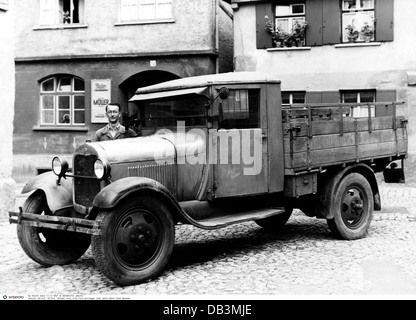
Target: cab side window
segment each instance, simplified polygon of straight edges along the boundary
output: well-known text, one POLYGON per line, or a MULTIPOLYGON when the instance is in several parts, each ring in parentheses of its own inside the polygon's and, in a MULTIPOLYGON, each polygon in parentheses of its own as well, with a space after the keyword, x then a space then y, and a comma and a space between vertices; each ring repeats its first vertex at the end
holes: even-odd
POLYGON ((260 90, 254 89, 242 89, 240 90, 230 90, 230 94, 228 98, 222 101, 222 117, 223 121, 221 122, 220 127, 226 129, 234 129, 259 128, 260 126, 259 108, 260 96, 260 90))

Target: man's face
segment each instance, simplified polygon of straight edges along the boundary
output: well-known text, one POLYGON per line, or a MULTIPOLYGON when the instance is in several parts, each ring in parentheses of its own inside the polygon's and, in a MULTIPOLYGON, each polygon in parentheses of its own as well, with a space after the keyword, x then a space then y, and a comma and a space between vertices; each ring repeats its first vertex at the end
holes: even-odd
POLYGON ((118 106, 108 105, 106 114, 110 123, 113 124, 117 123, 119 121, 120 115, 119 109, 118 106))

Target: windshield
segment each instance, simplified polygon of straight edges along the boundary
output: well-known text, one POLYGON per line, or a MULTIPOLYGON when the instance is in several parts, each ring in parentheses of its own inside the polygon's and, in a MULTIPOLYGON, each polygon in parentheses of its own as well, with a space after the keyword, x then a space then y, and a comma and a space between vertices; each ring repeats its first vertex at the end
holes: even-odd
POLYGON ((205 105, 207 101, 207 97, 200 95, 190 95, 186 96, 171 97, 161 100, 153 100, 143 101, 139 103, 139 118, 142 129, 155 129, 163 127, 176 127, 179 121, 184 121, 186 126, 205 126, 206 122, 205 105))

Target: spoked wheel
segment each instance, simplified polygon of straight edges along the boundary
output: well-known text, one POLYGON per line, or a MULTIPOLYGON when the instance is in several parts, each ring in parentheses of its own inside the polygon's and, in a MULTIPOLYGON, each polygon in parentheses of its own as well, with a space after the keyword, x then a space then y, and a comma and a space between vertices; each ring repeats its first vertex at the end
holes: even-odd
POLYGON ((141 196, 124 201, 124 203, 110 211, 103 211, 99 213, 97 219, 101 225, 102 234, 92 238, 92 249, 96 263, 103 274, 118 284, 123 285, 131 285, 141 283, 157 276, 162 272, 172 253, 174 244, 174 222, 168 209, 164 203, 154 196, 141 196))
POLYGON ((343 178, 335 193, 335 197, 330 209, 334 212, 334 218, 327 220, 328 225, 332 232, 339 238, 349 240, 358 239, 364 237, 367 233, 372 219, 374 202, 372 190, 368 181, 361 175, 357 173, 352 173, 343 178))
MULTIPOLYGON (((40 264, 47 266, 68 264, 74 262, 84 254, 90 245, 91 237, 90 235, 79 234, 71 232, 50 229, 38 227, 28 226, 24 224, 17 224, 17 230, 18 240, 23 250, 31 259, 40 264)), ((23 205, 23 212, 42 215, 50 215, 51 213, 48 207, 44 192, 36 192, 29 196, 23 205)))
POLYGON ((285 207, 285 212, 272 216, 268 218, 257 220, 254 221, 261 227, 271 231, 276 230, 277 230, 286 224, 286 223, 289 219, 293 211, 293 208, 289 207, 285 207))

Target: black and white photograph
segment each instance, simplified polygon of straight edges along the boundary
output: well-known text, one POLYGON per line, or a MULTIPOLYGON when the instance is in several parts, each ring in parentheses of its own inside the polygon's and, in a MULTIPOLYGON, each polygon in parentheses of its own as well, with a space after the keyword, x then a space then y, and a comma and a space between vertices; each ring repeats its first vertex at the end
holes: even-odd
POLYGON ((0 152, 0 300, 134 300, 143 302, 160 301, 151 314, 156 318, 213 318, 225 316, 247 318, 261 315, 255 301, 300 300, 416 300, 416 105, 416 0, 4 0, 0 2, 0 110, 2 114, 0 152))

